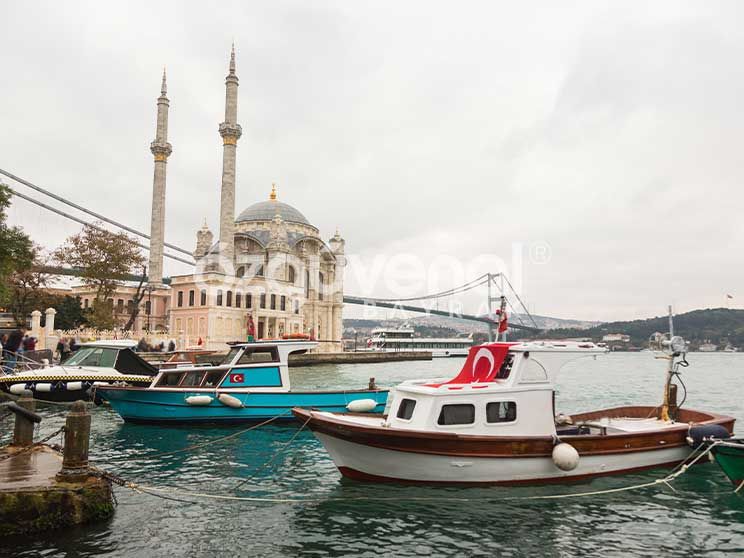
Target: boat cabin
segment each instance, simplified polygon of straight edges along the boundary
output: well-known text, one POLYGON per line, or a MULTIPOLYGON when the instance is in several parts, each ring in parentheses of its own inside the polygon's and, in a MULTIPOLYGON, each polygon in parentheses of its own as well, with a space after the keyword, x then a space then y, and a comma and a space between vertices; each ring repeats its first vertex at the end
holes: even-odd
POLYGON ((556 374, 565 364, 578 358, 606 353, 607 349, 588 343, 562 342, 530 342, 526 343, 493 343, 472 347, 459 374, 451 380, 436 379, 407 381, 397 386, 393 394, 386 426, 402 429, 447 432, 462 434, 496 436, 556 436, 554 397, 556 374))
POLYGON ((290 385, 288 366, 289 355, 295 353, 302 354, 317 346, 318 342, 289 340, 274 340, 270 342, 238 343, 231 343, 229 351, 217 366, 196 365, 179 367, 170 369, 162 368, 149 387, 171 390, 211 390, 219 388, 228 388, 232 391, 289 391, 290 385))
POLYGON ((120 341, 97 341, 84 344, 69 358, 58 366, 68 371, 92 368, 104 368, 113 369, 124 375, 137 375, 154 376, 158 370, 134 352, 135 343, 120 341))

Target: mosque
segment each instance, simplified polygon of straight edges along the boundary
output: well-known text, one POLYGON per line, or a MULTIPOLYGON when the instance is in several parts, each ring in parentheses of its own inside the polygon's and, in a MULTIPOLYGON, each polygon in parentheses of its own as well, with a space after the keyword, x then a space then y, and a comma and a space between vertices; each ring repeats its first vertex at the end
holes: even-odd
MULTIPOLYGON (((296 208, 279 200, 275 185, 266 200, 254 203, 235 217, 236 149, 243 130, 237 122, 238 80, 233 46, 226 81, 225 121, 218 126, 223 143, 223 162, 220 201, 219 231, 216 238, 205 224, 196 234, 195 269, 192 274, 172 276, 169 285, 163 284, 163 262, 167 160, 173 150, 168 138, 168 100, 165 72, 157 105, 156 137, 149 147, 154 157, 154 169, 150 248, 147 293, 135 325, 136 332, 165 330, 183 346, 224 347, 224 342, 246 339, 250 319, 257 338, 271 338, 302 334, 320 340, 320 351, 334 352, 342 350, 343 275, 345 242, 338 232, 325 243, 319 230, 296 208)), ((132 303, 135 287, 120 286, 113 298, 115 316, 124 322, 132 303)), ((73 289, 85 308, 91 304, 94 293, 84 287, 73 289)))

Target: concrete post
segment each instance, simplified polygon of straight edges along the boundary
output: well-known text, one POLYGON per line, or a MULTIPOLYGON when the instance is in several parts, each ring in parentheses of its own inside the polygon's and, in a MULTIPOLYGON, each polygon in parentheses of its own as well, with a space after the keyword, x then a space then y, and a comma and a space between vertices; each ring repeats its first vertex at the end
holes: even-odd
POLYGON ((55 309, 50 307, 46 309, 45 314, 45 331, 47 336, 52 336, 54 331, 55 316, 57 312, 55 309))
POLYGON ((64 449, 62 469, 56 478, 62 482, 74 480, 88 473, 88 458, 91 418, 84 401, 76 401, 72 406, 66 420, 64 449))
POLYGON ((33 335, 38 337, 40 335, 41 325, 40 327, 41 313, 38 309, 31 312, 31 330, 33 335))
MULTIPOLYGON (((16 414, 14 431, 13 444, 15 446, 25 447, 33 444, 34 424, 30 419, 19 414, 16 414)), ((31 412, 35 412, 35 401, 32 396, 30 391, 26 390, 22 396, 17 401, 18 405, 31 412)))

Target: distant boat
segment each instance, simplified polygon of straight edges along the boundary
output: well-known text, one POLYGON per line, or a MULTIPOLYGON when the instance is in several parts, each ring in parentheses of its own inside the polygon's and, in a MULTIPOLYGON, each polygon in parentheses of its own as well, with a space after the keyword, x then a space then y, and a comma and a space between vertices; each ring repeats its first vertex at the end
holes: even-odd
POLYGON ((724 352, 731 353, 738 352, 739 350, 738 348, 731 345, 732 344, 727 344, 725 348, 723 350, 724 352))
POLYGON ((718 348, 715 344, 709 342, 705 342, 698 347, 698 351, 701 352, 716 352, 718 348))
POLYGON ((452 357, 456 356, 465 357, 473 344, 472 335, 464 337, 440 338, 434 338, 414 337, 414 328, 408 327, 398 328, 375 328, 368 343, 368 350, 387 352, 411 351, 416 352, 431 352, 433 357, 452 357))

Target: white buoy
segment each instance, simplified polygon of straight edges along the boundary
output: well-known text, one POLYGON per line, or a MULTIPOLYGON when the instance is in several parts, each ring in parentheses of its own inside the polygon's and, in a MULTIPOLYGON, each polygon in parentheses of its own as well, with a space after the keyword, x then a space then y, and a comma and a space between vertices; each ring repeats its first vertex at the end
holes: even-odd
POLYGON ((69 391, 73 391, 82 390, 83 386, 83 382, 79 381, 76 381, 72 382, 67 382, 66 385, 66 389, 69 391))
POLYGON ((356 412, 360 413, 369 412, 373 411, 377 406, 377 402, 372 399, 360 399, 348 403, 346 407, 349 412, 356 412))
POLYGON ((213 400, 212 396, 206 395, 197 395, 195 396, 190 396, 185 398, 185 402, 190 405, 197 406, 206 406, 210 404, 213 400))
POLYGON ((14 384, 10 386, 9 390, 11 394, 18 395, 22 395, 23 393, 26 389, 25 384, 21 383, 17 384, 14 384))
POLYGON ((555 465, 560 469, 564 471, 572 471, 578 466, 580 457, 576 449, 568 443, 559 443, 554 448, 552 452, 552 459, 555 465))
POLYGON ((50 383, 37 383, 33 388, 35 391, 40 392, 44 392, 46 393, 51 392, 52 388, 52 384, 50 383))
POLYGON ((240 399, 225 393, 220 393, 216 398, 224 405, 233 408, 242 408, 243 404, 240 399))

